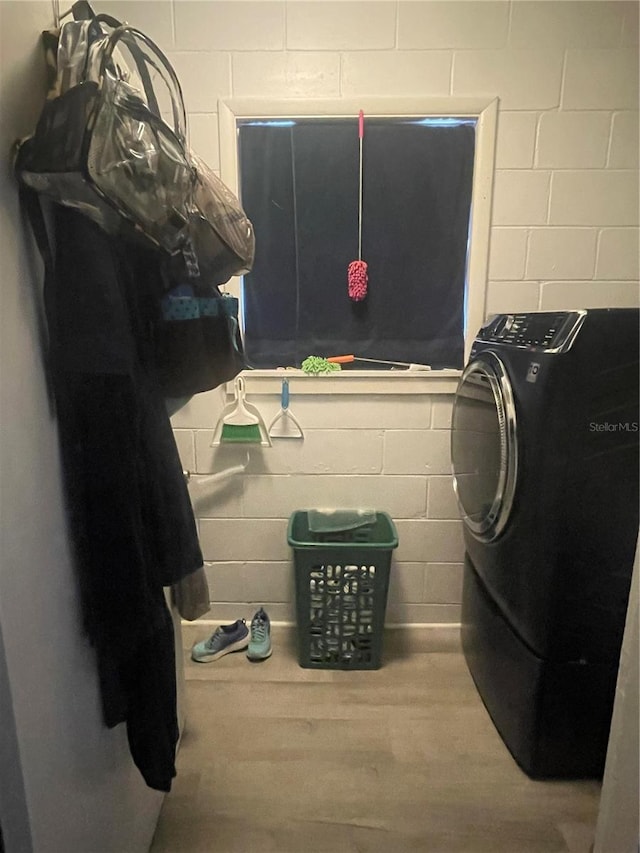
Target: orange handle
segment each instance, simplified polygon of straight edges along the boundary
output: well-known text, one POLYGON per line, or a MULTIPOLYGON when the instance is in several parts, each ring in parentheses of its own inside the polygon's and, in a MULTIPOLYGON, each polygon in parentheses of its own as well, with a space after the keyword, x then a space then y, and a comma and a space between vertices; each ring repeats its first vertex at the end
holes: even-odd
POLYGON ((335 356, 327 358, 327 361, 331 363, 343 364, 348 363, 355 361, 355 357, 353 354, 347 355, 335 356))

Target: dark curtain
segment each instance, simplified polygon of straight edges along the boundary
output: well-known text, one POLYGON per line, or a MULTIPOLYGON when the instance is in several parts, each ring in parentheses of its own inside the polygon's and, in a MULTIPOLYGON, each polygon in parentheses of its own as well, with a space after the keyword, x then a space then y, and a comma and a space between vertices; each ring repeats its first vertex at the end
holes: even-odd
POLYGON ((465 276, 474 156, 474 126, 467 124, 432 126, 410 121, 365 118, 362 258, 368 263, 369 291, 364 303, 352 303, 347 294, 348 263, 358 257, 358 121, 354 120, 305 120, 290 126, 257 123, 240 126, 239 145, 243 207, 256 227, 256 258, 252 273, 245 277, 244 299, 246 344, 249 361, 256 367, 299 365, 308 354, 325 356, 350 353, 363 357, 424 363, 437 367, 463 366, 465 276))

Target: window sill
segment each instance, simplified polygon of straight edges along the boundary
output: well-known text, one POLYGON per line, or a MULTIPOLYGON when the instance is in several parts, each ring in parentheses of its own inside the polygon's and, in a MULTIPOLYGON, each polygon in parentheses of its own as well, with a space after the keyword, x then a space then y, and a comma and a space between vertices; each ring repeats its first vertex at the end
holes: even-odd
MULTIPOLYGON (((282 378, 290 379, 292 390, 296 395, 305 394, 313 395, 322 394, 363 395, 451 395, 455 393, 462 371, 453 369, 414 372, 406 370, 391 371, 351 370, 319 375, 309 375, 298 369, 281 370, 245 370, 241 374, 245 381, 246 391, 248 395, 273 394, 280 394, 282 378)), ((233 394, 233 383, 227 383, 228 394, 233 394)))

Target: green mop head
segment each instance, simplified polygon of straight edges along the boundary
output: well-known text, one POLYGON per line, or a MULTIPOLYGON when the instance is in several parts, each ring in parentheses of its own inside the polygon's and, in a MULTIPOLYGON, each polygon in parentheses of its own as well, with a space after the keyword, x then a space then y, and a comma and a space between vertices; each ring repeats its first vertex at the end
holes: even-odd
POLYGON ((336 363, 332 363, 321 357, 315 356, 309 356, 302 362, 301 367, 302 371, 307 374, 323 374, 330 373, 341 370, 341 365, 336 363))

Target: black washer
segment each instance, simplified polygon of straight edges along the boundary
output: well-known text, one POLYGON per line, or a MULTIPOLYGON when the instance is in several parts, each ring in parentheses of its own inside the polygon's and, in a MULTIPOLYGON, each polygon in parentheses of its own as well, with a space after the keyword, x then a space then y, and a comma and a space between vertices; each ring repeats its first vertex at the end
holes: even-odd
POLYGON ((463 650, 481 697, 512 754, 530 776, 576 778, 602 774, 638 528, 638 386, 639 312, 634 309, 600 309, 497 316, 480 330, 456 394, 452 426, 452 460, 456 490, 463 520, 466 551, 462 627, 463 650))

